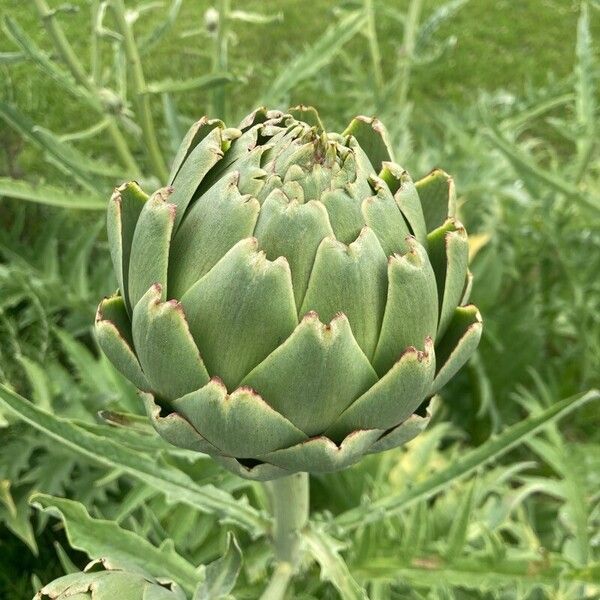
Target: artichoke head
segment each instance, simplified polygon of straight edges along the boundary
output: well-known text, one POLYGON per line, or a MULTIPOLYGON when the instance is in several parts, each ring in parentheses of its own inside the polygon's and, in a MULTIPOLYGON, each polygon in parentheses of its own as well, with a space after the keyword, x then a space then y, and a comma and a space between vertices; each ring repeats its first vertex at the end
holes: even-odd
POLYGON ((209 454, 240 476, 269 480, 295 471, 335 471, 359 460, 362 455, 401 445, 419 433, 429 421, 424 405, 458 370, 476 348, 482 332, 478 309, 466 304, 470 286, 467 234, 455 215, 455 193, 451 177, 437 169, 416 183, 393 161, 385 130, 378 120, 357 116, 342 134, 325 132, 315 110, 302 105, 286 113, 258 109, 233 130, 217 120, 200 119, 188 132, 174 161, 168 185, 148 197, 134 182, 118 187, 108 205, 108 238, 120 293, 101 302, 96 319, 97 340, 113 364, 142 391, 147 412, 156 430, 171 444, 209 454))
POLYGON ((91 562, 83 572, 78 572, 61 577, 43 587, 35 596, 33 600, 186 600, 186 596, 180 587, 170 581, 158 580, 139 568, 120 565, 104 559, 91 562))

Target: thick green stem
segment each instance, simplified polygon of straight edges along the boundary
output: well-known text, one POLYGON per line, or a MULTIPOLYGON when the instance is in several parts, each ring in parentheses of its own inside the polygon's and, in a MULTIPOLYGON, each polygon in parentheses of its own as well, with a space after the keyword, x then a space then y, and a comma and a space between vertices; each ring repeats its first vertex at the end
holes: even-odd
POLYGON ((95 85, 101 85, 101 50, 99 41, 99 37, 97 29, 97 22, 99 17, 100 7, 99 0, 92 0, 91 5, 91 24, 90 47, 90 76, 95 85))
POLYGON ((274 521, 272 534, 275 556, 279 563, 288 563, 293 569, 297 566, 299 559, 299 551, 302 530, 308 522, 309 510, 309 479, 307 473, 299 473, 266 483, 270 496, 274 521))
POLYGON ((44 26, 53 41, 56 48, 59 53, 61 58, 70 70, 73 76, 80 84, 89 89, 89 81, 88 76, 84 69, 75 52, 68 41, 61 28, 55 19, 55 12, 52 12, 45 0, 34 0, 35 4, 44 26))
POLYGON ((402 48, 402 53, 400 81, 399 102, 400 107, 404 109, 408 100, 411 73, 413 64, 415 45, 418 32, 420 16, 423 5, 423 0, 411 0, 406 17, 404 28, 404 36, 402 48))
POLYGON ((132 73, 132 85, 136 103, 138 116, 146 149, 154 174, 162 181, 167 182, 168 172, 157 138, 148 95, 141 61, 131 25, 126 18, 124 0, 114 0, 112 7, 119 32, 122 36, 125 53, 132 73))
POLYGON ((367 18, 367 32, 373 70, 374 80, 375 85, 374 90, 377 111, 380 107, 381 95, 383 90, 384 82, 381 57, 376 27, 376 18, 373 0, 364 0, 364 6, 367 18))
POLYGON ((285 596, 293 575, 293 570, 291 565, 287 563, 279 563, 276 567, 270 580, 268 585, 261 596, 259 600, 283 600, 285 596))
MULTIPOLYGON (((221 74, 226 72, 228 67, 228 47, 230 0, 220 0, 219 5, 219 11, 218 28, 216 33, 214 49, 212 70, 214 74, 221 74)), ((213 93, 213 110, 215 116, 227 122, 227 107, 225 91, 223 86, 217 86, 213 93)))

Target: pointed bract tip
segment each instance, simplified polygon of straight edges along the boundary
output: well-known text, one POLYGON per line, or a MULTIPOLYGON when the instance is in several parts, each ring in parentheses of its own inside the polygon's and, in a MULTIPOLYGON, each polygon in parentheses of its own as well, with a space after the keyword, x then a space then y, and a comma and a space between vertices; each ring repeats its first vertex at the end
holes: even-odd
POLYGON ((319 321, 320 322, 319 316, 317 312, 313 310, 310 310, 302 317, 301 322, 319 321))
POLYGON ((218 376, 215 375, 211 377, 209 381, 206 385, 211 385, 220 389, 224 390, 224 393, 227 394, 227 389, 225 384, 222 379, 218 376))

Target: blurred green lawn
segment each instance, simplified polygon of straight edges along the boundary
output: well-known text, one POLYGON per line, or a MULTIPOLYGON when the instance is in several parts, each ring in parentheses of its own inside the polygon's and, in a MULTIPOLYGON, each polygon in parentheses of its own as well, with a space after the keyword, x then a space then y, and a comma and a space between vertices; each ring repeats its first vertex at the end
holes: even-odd
MULTIPOLYGON (((560 78, 570 73, 573 65, 578 2, 571 0, 471 0, 438 34, 441 39, 455 34, 458 43, 443 59, 416 71, 411 96, 417 103, 420 99, 439 100, 461 104, 473 102, 478 91, 503 89, 520 96, 528 86, 536 87, 545 82, 550 73, 560 78)), ((283 12, 284 20, 266 25, 235 24, 235 39, 231 48, 231 66, 234 73, 247 77, 247 83, 228 90, 230 100, 239 115, 252 108, 258 86, 264 85, 302 47, 314 41, 334 18, 332 11, 336 3, 323 0, 247 0, 232 3, 234 8, 270 13, 283 12)), ((81 129, 89 115, 79 114, 81 109, 46 77, 31 78, 31 66, 24 64, 17 67, 2 67, 2 97, 13 101, 41 124, 59 133, 81 129)), ((204 10, 211 4, 206 0, 185 0, 175 29, 144 58, 147 80, 199 76, 209 70, 209 41, 199 36, 181 39, 181 32, 202 27, 204 10)), ((60 15, 60 20, 77 52, 86 57, 88 50, 89 13, 87 1, 77 0, 69 4, 80 7, 79 12, 60 15)), ((37 13, 30 3, 19 0, 1 0, 2 13, 18 20, 22 27, 46 48, 50 49, 40 25, 37 13)), ((380 18, 376 26, 381 39, 384 72, 391 74, 397 67, 397 50, 401 41, 398 23, 388 18, 380 18)), ((178 109, 184 114, 199 116, 208 111, 207 94, 186 91, 177 96, 178 109)), ((319 91, 299 87, 292 101, 320 105, 319 91)), ((139 34, 153 26, 164 11, 159 10, 142 18, 136 27, 139 34)), ((353 41, 352 55, 359 57, 368 52, 367 44, 360 37, 353 41)), ((443 0, 426 0, 423 12, 425 17, 441 4, 443 0)), ((0 51, 15 50, 10 40, 4 34, 0 38, 0 51)), ((388 3, 393 8, 405 10, 407 0, 388 3)), ((593 33, 600 30, 600 19, 592 19, 593 33)), ((53 8, 61 3, 51 2, 53 8)))

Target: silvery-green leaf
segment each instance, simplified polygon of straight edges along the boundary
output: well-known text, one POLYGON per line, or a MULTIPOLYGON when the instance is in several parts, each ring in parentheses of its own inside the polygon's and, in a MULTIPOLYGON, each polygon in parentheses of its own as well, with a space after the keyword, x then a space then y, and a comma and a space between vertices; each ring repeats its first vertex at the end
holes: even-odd
POLYGON ((214 600, 227 597, 235 585, 242 566, 242 552, 235 537, 232 533, 228 533, 226 548, 223 556, 208 565, 205 574, 205 579, 194 596, 194 600, 214 600))

